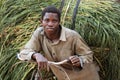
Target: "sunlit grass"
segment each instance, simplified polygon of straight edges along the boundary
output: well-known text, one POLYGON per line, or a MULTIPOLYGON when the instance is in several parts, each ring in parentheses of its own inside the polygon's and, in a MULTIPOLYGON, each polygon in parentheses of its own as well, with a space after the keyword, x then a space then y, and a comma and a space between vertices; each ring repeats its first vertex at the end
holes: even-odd
MULTIPOLYGON (((29 80, 31 76, 34 71, 35 65, 31 63, 23 62, 21 62, 17 59, 16 54, 23 45, 28 41, 31 36, 32 32, 40 25, 39 19, 41 15, 40 14, 43 8, 49 5, 54 4, 59 8, 60 2, 59 0, 35 0, 37 1, 31 0, 1 0, 0 3, 0 46, 0 75, 0 79, 5 80, 25 80, 29 78, 29 80)), ((101 80, 118 80, 120 75, 119 73, 120 63, 119 65, 120 59, 119 61, 120 53, 120 49, 119 51, 120 45, 120 15, 120 4, 118 4, 112 1, 108 0, 82 0, 79 6, 76 20, 75 29, 85 40, 94 52, 95 54, 94 58, 100 66, 100 70, 101 80)), ((70 28, 72 24, 71 25, 72 20, 73 10, 76 4, 76 0, 65 0, 65 4, 63 9, 62 12, 61 24, 66 27, 70 28)))

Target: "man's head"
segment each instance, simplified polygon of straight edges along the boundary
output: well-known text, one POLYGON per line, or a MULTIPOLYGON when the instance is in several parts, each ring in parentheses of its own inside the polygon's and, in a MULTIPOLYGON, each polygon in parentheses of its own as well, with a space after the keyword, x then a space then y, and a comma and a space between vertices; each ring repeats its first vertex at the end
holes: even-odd
POLYGON ((60 23, 60 19, 61 15, 60 11, 55 7, 53 6, 48 6, 50 7, 46 7, 42 12, 41 26, 42 25, 44 29, 44 30, 47 35, 55 35, 59 30, 60 32, 60 26, 59 28, 60 23))
POLYGON ((59 16, 58 17, 60 23, 61 13, 59 9, 58 9, 54 6, 50 6, 46 7, 42 12, 41 17, 42 21, 45 14, 46 13, 55 13, 59 16))

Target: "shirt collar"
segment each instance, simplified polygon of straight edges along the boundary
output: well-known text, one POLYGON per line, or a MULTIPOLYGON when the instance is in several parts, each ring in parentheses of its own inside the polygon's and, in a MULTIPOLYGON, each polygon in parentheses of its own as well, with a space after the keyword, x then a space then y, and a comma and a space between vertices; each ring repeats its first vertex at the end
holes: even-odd
MULTIPOLYGON (((66 36, 65 29, 66 31, 65 27, 61 26, 60 25, 61 29, 61 32, 59 40, 64 41, 66 41, 66 36)), ((40 34, 45 36, 44 29, 43 29, 40 34)))
POLYGON ((42 31, 40 33, 41 35, 45 35, 44 32, 44 30, 42 26, 42 31))
POLYGON ((59 40, 64 41, 66 41, 66 38, 65 27, 61 26, 61 32, 59 40))

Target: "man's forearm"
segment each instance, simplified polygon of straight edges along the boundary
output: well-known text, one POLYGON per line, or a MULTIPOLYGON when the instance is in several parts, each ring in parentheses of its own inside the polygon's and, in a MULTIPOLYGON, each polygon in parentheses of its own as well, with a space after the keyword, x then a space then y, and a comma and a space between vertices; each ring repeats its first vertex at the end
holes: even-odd
POLYGON ((36 52, 31 49, 23 49, 23 51, 22 49, 18 55, 17 53, 18 59, 26 61, 27 60, 28 61, 32 59, 32 55, 36 52))

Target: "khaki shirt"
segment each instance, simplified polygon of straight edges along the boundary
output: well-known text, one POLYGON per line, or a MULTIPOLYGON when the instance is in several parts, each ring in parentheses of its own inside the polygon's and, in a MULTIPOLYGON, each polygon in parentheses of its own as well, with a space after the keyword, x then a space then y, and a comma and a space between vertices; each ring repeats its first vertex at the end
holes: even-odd
MULTIPOLYGON (((49 61, 53 61, 57 62, 67 59, 71 56, 76 55, 80 58, 81 66, 83 67, 84 64, 88 63, 92 63, 93 59, 93 54, 89 47, 87 46, 85 42, 78 33, 73 30, 67 29, 69 28, 61 27, 61 32, 59 40, 55 42, 50 41, 46 36, 45 36, 43 27, 38 27, 40 28, 36 29, 31 38, 28 42, 20 52, 19 56, 17 57, 21 60, 31 60, 31 58, 32 54, 37 53, 35 52, 39 53, 41 52, 48 60, 49 61)), ((68 65, 65 65, 64 69, 67 70, 67 69, 70 70, 70 73, 73 73, 74 76, 74 73, 72 72, 71 72, 73 68, 74 67, 70 64, 66 64, 68 65)), ((59 80, 68 80, 65 78, 60 78, 59 76, 59 80)), ((58 70, 53 67, 53 69, 52 69, 55 74, 56 69, 58 71, 60 70, 58 70)), ((88 80, 88 79, 77 79, 80 80, 88 80)), ((69 79, 72 80, 78 80, 76 79, 69 79)), ((97 79, 92 79, 94 80, 99 80, 97 79)), ((79 76, 79 74, 77 75, 75 74, 77 76, 79 76)), ((90 78, 89 80, 92 80, 90 78)), ((69 73, 69 71, 67 72, 69 73)))

